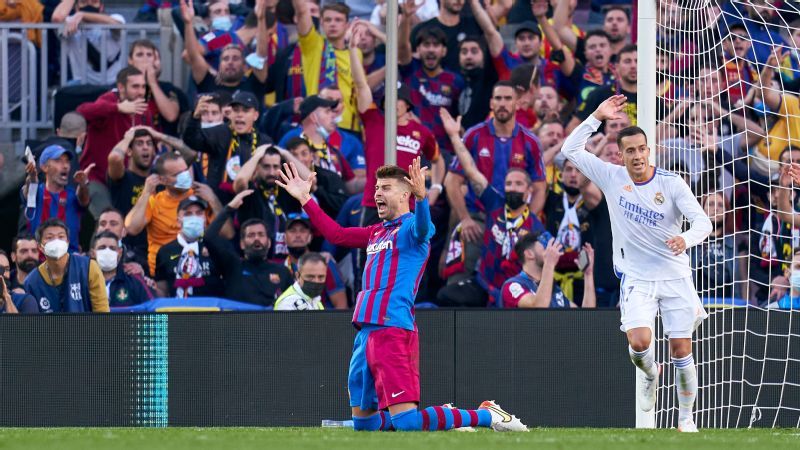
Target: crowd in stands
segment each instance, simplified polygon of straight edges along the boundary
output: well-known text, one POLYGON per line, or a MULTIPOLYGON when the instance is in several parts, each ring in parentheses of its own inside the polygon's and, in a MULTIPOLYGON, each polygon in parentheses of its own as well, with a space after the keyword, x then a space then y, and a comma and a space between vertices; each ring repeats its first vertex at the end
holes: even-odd
MULTIPOLYGON (((586 148, 607 163, 621 164, 616 133, 637 122, 636 2, 617 0, 410 0, 399 3, 398 86, 385 86, 386 1, 367 0, 211 0, 207 2, 147 0, 134 20, 155 22, 166 9, 183 38, 188 79, 184 88, 159 80, 162 62, 158 45, 148 40, 125 41, 112 29, 85 29, 82 24, 123 24, 125 18, 106 9, 102 0, 0 0, 0 21, 63 23, 70 84, 107 88, 60 118, 55 135, 31 150, 20 192, 20 229, 8 254, 0 253, 4 312, 103 312, 162 298, 216 297, 281 310, 351 308, 363 281, 365 251, 338 247, 322 239, 298 203, 277 184, 285 163, 293 163, 304 180, 315 171, 314 200, 342 226, 364 226, 379 222, 374 194, 376 170, 384 164, 384 114, 397 115, 396 160, 403 169, 420 155, 430 177, 428 191, 436 231, 417 301, 447 307, 538 308, 617 307, 620 293, 612 259, 611 225, 603 192, 558 152, 566 136, 612 94, 627 96, 626 116, 607 122, 586 148), (383 108, 386 90, 396 88, 398 101, 393 112, 383 108)), ((800 253, 796 253, 799 218, 785 166, 800 161, 800 150, 792 150, 800 133, 799 25, 788 36, 753 20, 726 25, 718 61, 686 61, 676 47, 658 54, 658 71, 683 74, 657 86, 664 102, 656 136, 648 136, 659 166, 682 173, 714 224, 713 236, 691 252, 698 292, 709 298, 740 298, 754 306, 800 307, 800 253)), ((799 17, 777 15, 778 9, 725 2, 722 12, 777 23, 794 23, 799 17)), ((664 10, 681 20, 677 3, 666 2, 664 10)), ((658 35, 669 49, 670 29, 661 28, 658 35)))

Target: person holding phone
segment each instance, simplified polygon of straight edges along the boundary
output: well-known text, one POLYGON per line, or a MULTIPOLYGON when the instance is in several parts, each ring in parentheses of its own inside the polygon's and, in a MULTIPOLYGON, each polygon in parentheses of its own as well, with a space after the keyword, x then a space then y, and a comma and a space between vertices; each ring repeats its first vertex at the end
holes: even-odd
MULTIPOLYGON (((518 240, 515 251, 523 267, 522 271, 518 275, 507 280, 501 290, 500 307, 507 308, 578 308, 577 304, 566 297, 564 293, 555 283, 555 266, 563 255, 563 246, 552 237, 544 244, 541 238, 529 233, 518 240)), ((593 270, 594 262, 594 251, 591 244, 586 243, 575 262, 584 275, 585 287, 581 304, 582 308, 594 308, 596 304, 593 270)))

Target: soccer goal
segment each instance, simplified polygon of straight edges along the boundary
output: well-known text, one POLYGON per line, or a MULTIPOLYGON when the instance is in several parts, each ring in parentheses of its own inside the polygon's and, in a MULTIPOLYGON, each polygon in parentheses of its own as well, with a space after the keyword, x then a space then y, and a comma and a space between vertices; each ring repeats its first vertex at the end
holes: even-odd
MULTIPOLYGON (((800 312, 796 297, 800 297, 800 276, 797 290, 789 289, 793 255, 800 247, 797 187, 780 174, 787 161, 800 162, 800 23, 800 3, 795 1, 679 0, 638 0, 637 11, 639 64, 638 122, 651 138, 652 157, 657 165, 683 175, 715 224, 715 232, 704 244, 690 250, 697 289, 710 315, 695 335, 694 349, 699 386, 694 419, 700 428, 800 426, 800 312)), ((637 427, 676 427, 678 413, 674 369, 670 363, 669 346, 657 319, 655 349, 664 369, 655 410, 649 414, 637 410, 637 427)))

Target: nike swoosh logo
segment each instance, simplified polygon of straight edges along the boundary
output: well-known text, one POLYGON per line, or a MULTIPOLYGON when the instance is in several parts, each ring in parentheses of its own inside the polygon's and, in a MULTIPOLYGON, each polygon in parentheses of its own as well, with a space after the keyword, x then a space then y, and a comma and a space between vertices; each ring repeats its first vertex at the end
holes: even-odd
POLYGON ((352 211, 351 209, 350 215, 356 215, 360 213, 362 211, 359 209, 353 209, 352 211))
POLYGON ((395 398, 404 393, 405 392, 404 390, 396 393, 392 393, 391 396, 393 398, 395 398))
POLYGON ((174 260, 178 258, 179 256, 180 258, 180 254, 176 255, 172 255, 170 256, 170 260, 174 260))
POLYGON ((509 414, 502 410, 498 408, 489 406, 491 407, 487 407, 487 409, 489 409, 499 414, 502 418, 502 422, 505 423, 511 422, 512 418, 509 414))

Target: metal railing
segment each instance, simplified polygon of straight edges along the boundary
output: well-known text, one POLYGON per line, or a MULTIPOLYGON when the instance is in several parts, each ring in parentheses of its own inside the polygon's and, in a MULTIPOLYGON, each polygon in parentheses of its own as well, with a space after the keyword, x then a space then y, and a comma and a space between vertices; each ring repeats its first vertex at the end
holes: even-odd
MULTIPOLYGON (((53 92, 73 80, 85 83, 91 70, 88 63, 70 68, 67 39, 62 37, 65 24, 43 23, 37 24, 0 22, 0 143, 15 141, 19 142, 36 137, 39 131, 53 130, 57 124, 53 124, 53 92), (60 50, 60 80, 51 85, 48 68, 50 45, 49 37, 53 35, 59 36, 60 50), (41 46, 37 47, 28 35, 28 30, 41 30, 41 46)), ((110 66, 107 53, 107 43, 112 34, 120 33, 118 38, 123 68, 127 60, 129 47, 134 40, 147 38, 159 46, 162 59, 172 69, 174 39, 163 39, 170 34, 161 23, 133 23, 129 24, 81 24, 79 31, 101 30, 110 32, 100 34, 100 78, 106 80, 110 66)), ((77 47, 82 55, 87 55, 88 44, 87 32, 75 34, 79 41, 77 47)))

